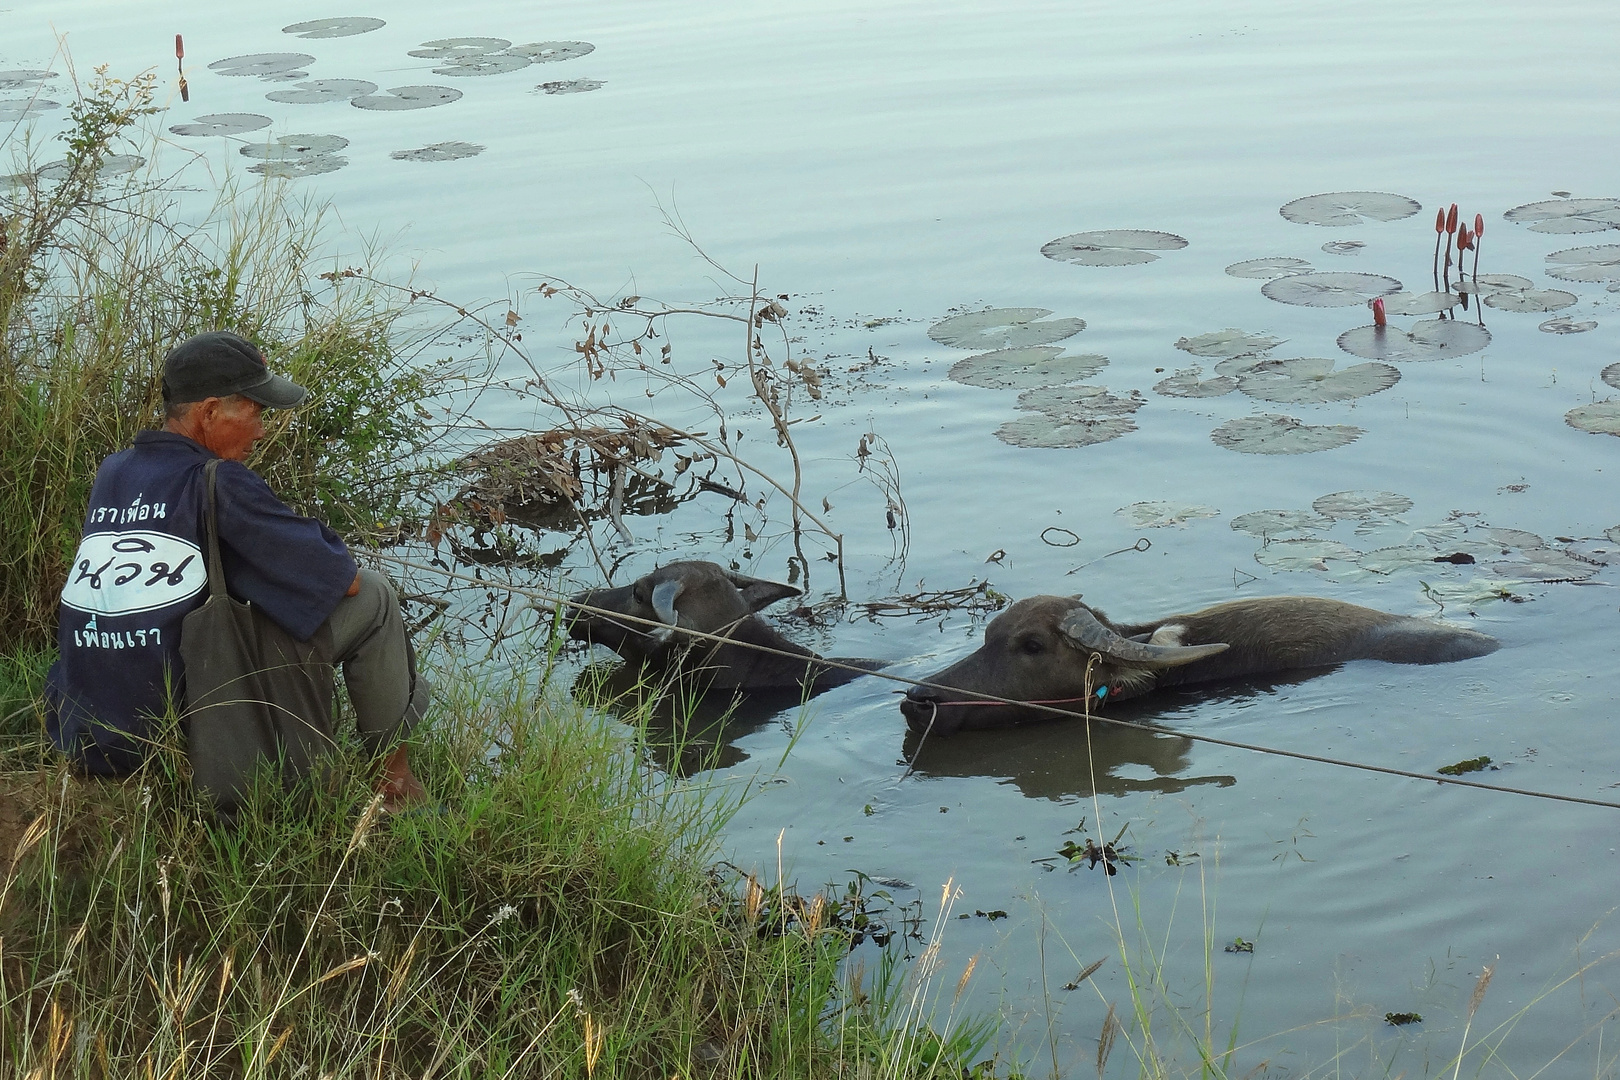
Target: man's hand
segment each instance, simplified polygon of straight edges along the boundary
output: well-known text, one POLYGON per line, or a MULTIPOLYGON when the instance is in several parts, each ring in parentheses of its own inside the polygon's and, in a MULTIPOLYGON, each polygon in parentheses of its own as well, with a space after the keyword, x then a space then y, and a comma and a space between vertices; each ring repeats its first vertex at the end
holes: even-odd
POLYGON ((345 594, 346 597, 353 597, 357 596, 360 590, 361 580, 360 575, 357 571, 356 577, 348 588, 345 594))

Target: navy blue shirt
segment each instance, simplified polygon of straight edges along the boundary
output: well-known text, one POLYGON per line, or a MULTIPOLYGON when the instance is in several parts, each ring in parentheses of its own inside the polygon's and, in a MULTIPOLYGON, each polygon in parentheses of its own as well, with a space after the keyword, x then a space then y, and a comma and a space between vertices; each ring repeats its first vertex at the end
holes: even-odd
MULTIPOLYGON (((48 730, 56 746, 92 773, 119 775, 143 763, 151 736, 150 719, 163 714, 170 701, 183 703, 184 686, 178 647, 182 620, 207 599, 204 468, 216 455, 190 438, 169 432, 147 431, 137 434, 133 447, 104 459, 94 481, 82 538, 62 593, 58 629, 59 658, 47 677, 48 730)), ((322 523, 297 514, 273 494, 263 479, 240 463, 224 460, 216 471, 216 505, 221 554, 228 590, 235 599, 255 604, 297 640, 308 640, 330 615, 356 576, 357 567, 340 538, 322 523)))

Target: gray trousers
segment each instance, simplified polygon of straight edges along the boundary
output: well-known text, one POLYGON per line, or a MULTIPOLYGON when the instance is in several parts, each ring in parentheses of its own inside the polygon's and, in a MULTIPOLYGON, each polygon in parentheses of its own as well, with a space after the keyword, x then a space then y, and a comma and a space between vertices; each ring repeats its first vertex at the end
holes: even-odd
POLYGON ((426 710, 431 689, 416 672, 414 650, 406 632, 398 597, 389 581, 379 572, 361 569, 359 594, 342 599, 325 624, 332 634, 334 665, 341 667, 361 739, 372 754, 379 754, 418 724, 426 710))

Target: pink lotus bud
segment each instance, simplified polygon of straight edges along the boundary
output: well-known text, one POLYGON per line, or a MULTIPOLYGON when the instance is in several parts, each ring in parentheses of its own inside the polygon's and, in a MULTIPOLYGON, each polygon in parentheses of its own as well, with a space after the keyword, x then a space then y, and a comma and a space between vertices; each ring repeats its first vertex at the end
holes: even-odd
POLYGON ((1380 327, 1385 327, 1387 323, 1384 300, 1381 296, 1371 301, 1371 305, 1375 326, 1380 327))
POLYGON ((1471 235, 1466 224, 1459 226, 1457 237, 1457 245, 1459 252, 1469 249, 1472 245, 1471 235))
POLYGON ((183 40, 182 35, 176 33, 175 38, 175 54, 178 59, 183 59, 184 55, 183 40))
POLYGON ((1445 226, 1447 233, 1454 233, 1458 223, 1458 209, 1457 204, 1453 203, 1447 213, 1445 226))
POLYGON ((1476 214, 1474 226, 1474 234, 1475 238, 1482 237, 1484 230, 1485 232, 1483 214, 1476 214))
POLYGON ((1437 234, 1445 232, 1445 212, 1444 208, 1437 210, 1437 214, 1435 226, 1437 234))

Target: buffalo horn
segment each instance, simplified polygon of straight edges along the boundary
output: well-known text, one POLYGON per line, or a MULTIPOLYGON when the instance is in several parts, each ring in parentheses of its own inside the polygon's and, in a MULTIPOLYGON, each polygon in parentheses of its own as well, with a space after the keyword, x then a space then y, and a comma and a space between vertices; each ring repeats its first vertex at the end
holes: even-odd
POLYGON ((1191 646, 1169 646, 1148 644, 1127 639, 1099 621, 1091 611, 1082 606, 1077 606, 1062 619, 1059 630, 1082 647, 1123 662, 1161 667, 1180 666, 1221 652, 1229 648, 1225 642, 1191 646))
POLYGON ((660 641, 665 641, 670 637, 671 629, 679 624, 679 614, 674 607, 674 603, 682 591, 684 583, 680 580, 667 580, 659 583, 654 587, 652 594, 652 605, 656 616, 667 626, 650 631, 650 636, 660 641))

